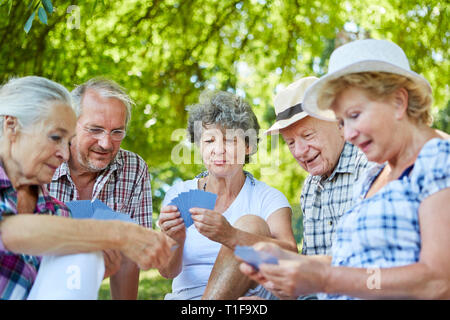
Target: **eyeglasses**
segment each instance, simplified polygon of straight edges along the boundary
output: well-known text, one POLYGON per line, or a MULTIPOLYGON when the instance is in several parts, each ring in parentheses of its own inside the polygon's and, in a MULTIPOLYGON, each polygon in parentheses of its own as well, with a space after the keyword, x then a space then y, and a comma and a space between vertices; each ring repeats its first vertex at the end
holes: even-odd
POLYGON ((120 141, 124 139, 126 135, 126 131, 124 130, 117 129, 110 132, 102 128, 96 127, 82 127, 90 136, 94 138, 99 140, 102 139, 108 134, 110 135, 112 140, 116 141, 120 141))

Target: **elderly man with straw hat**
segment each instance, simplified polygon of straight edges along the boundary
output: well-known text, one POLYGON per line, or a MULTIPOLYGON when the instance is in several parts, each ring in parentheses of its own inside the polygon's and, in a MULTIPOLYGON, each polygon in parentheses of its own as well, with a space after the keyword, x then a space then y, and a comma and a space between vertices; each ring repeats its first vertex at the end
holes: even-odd
POLYGON ((352 186, 369 164, 363 153, 350 143, 345 142, 342 130, 336 121, 326 121, 311 117, 303 110, 303 98, 305 91, 319 79, 315 77, 307 77, 296 81, 279 92, 274 99, 276 122, 267 130, 266 134, 281 134, 291 153, 303 169, 309 173, 303 185, 300 202, 303 213, 304 232, 302 254, 309 255, 330 255, 331 244, 338 220, 346 210, 352 206, 352 186))
MULTIPOLYGON (((385 40, 366 39, 354 41, 336 49, 331 56, 327 74, 308 88, 304 99, 307 112, 323 119, 336 119, 343 128, 345 139, 363 151, 367 159, 376 163, 354 187, 354 204, 340 220, 332 246, 330 257, 311 257, 294 255, 269 244, 259 243, 254 246, 256 250, 267 251, 278 258, 278 264, 261 264, 258 273, 259 279, 264 279, 265 287, 279 295, 289 296, 316 293, 324 293, 320 298, 335 299, 368 298, 373 299, 450 299, 450 256, 448 248, 450 223, 448 205, 450 193, 450 143, 445 134, 430 127, 431 121, 432 90, 428 81, 410 68, 408 60, 403 50, 396 44, 385 40), (330 110, 335 113, 333 118, 328 117, 330 110)), ((242 264, 240 270, 253 278, 250 266, 242 264)))
MULTIPOLYGON (((291 153, 302 168, 309 173, 304 182, 300 199, 300 203, 303 214, 303 239, 302 254, 326 257, 330 255, 337 224, 343 213, 353 205, 353 186, 357 180, 370 165, 365 155, 350 143, 345 142, 343 132, 336 121, 328 121, 309 116, 304 110, 303 105, 304 94, 309 87, 319 79, 315 77, 307 77, 296 81, 289 85, 275 96, 274 102, 276 121, 265 133, 273 135, 280 133, 288 146, 291 153)), ((264 286, 278 296, 288 298, 285 294, 269 287, 261 281, 264 286)), ((298 296, 297 299, 316 299, 315 295, 298 296)), ((244 270, 244 274, 257 277, 256 271, 244 270)), ((243 297, 240 299, 259 299, 256 297, 243 297)))

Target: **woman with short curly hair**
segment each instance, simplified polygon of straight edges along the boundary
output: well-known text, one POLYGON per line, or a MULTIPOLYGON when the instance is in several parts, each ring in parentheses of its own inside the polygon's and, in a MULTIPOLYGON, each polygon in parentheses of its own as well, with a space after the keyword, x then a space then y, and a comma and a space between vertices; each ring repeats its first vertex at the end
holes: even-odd
POLYGON ((192 142, 197 144, 200 149, 203 162, 207 170, 193 179, 176 184, 166 194, 161 211, 159 223, 162 231, 178 242, 179 248, 174 251, 168 264, 159 270, 165 278, 173 278, 172 293, 166 295, 166 299, 235 299, 243 295, 258 295, 268 298, 268 292, 242 275, 238 268, 239 263, 232 253, 236 246, 251 245, 259 241, 272 241, 289 250, 297 252, 296 244, 291 225, 291 208, 285 196, 277 190, 257 180, 243 168, 252 153, 256 152, 259 124, 249 104, 237 95, 227 92, 209 93, 201 95, 199 103, 188 107, 189 114, 188 131, 192 142), (194 225, 185 226, 176 206, 168 204, 179 194, 191 190, 201 190, 218 194, 214 209, 191 208, 190 212, 194 225))

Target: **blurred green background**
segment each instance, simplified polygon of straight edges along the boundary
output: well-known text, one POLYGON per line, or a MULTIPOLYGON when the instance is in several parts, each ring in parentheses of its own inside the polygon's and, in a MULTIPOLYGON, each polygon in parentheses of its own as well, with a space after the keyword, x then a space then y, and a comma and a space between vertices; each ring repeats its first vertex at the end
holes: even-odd
MULTIPOLYGON (((341 1, 327 0, 234 0, 118 0, 114 1, 98 0, 77 1, 73 0, 0 0, 0 84, 15 76, 36 75, 43 76, 64 84, 70 91, 76 85, 96 76, 103 76, 113 79, 126 88, 136 103, 127 135, 122 146, 141 155, 149 165, 152 178, 154 223, 158 217, 161 202, 167 190, 176 181, 191 178, 202 170, 202 165, 195 162, 195 150, 185 140, 186 106, 195 103, 203 90, 228 90, 245 98, 253 107, 262 129, 267 129, 275 119, 272 100, 277 91, 301 77, 312 75, 320 76, 326 73, 330 54, 337 46, 355 39, 367 38, 388 39, 400 45, 408 57, 413 70, 425 76, 433 87, 435 127, 450 133, 449 46, 450 30, 449 26, 450 6, 448 1, 376 0, 341 1)), ((297 165, 280 137, 262 137, 258 152, 246 167, 257 178, 282 191, 293 205, 298 205, 302 183, 307 174, 297 165)), ((168 283, 151 270, 143 274, 140 298, 161 298, 161 292, 166 291, 168 283)), ((294 217, 295 231, 299 244, 301 235, 301 214, 297 208, 294 217)))

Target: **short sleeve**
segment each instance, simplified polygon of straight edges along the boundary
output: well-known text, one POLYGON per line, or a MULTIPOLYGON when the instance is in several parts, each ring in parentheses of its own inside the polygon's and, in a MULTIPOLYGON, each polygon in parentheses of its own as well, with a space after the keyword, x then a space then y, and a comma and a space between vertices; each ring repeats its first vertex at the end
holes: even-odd
POLYGON ((150 176, 148 172, 148 167, 144 161, 140 158, 138 158, 140 162, 140 168, 139 177, 134 185, 134 189, 132 195, 132 201, 130 201, 131 206, 126 210, 129 212, 133 212, 132 218, 142 226, 152 229, 152 210, 153 212, 152 201, 151 180, 150 176), (130 207, 134 205, 134 208, 130 207))
POLYGON ((431 195, 443 189, 450 187, 450 140, 433 139, 426 143, 419 154, 414 166, 411 176, 411 189, 418 194, 418 200, 421 202, 431 195))
POLYGON ((278 190, 263 183, 258 186, 261 190, 257 192, 261 197, 261 209, 260 207, 261 217, 266 220, 267 220, 272 213, 284 207, 291 208, 291 206, 289 202, 283 193, 278 190))

